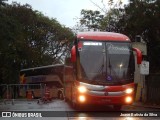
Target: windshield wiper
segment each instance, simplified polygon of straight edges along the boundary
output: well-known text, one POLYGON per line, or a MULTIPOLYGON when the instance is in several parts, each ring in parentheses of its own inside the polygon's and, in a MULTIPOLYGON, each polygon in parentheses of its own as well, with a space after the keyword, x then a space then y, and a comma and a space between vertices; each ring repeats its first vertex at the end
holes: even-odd
POLYGON ((104 62, 105 62, 104 58, 105 59, 103 54, 103 61, 101 66, 100 64, 100 68, 98 70, 97 74, 93 79, 91 82, 92 83, 98 84, 104 80, 105 79, 105 75, 103 70, 105 66, 104 62), (98 80, 98 81, 97 82, 97 80, 98 80))
MULTIPOLYGON (((114 76, 116 81, 118 81, 118 78, 115 71, 114 71, 112 66, 110 62, 110 55, 109 58, 109 65, 108 66, 110 71, 109 74, 112 78, 111 73, 113 73, 114 76), (112 72, 112 71, 113 71, 114 72, 112 72)), ((107 69, 107 68, 106 67, 106 69, 107 69)))

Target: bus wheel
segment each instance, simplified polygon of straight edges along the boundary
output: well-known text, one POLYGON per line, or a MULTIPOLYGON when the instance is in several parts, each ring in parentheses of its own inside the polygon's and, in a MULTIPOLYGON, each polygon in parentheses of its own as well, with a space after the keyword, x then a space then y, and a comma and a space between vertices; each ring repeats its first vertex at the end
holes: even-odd
POLYGON ((113 106, 114 110, 119 111, 121 110, 122 106, 123 105, 115 105, 113 106))

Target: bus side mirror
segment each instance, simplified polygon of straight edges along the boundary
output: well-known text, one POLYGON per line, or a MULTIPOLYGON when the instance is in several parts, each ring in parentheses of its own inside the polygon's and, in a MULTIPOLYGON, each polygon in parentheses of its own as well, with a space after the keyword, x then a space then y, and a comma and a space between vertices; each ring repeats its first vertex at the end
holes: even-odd
POLYGON ((136 52, 137 60, 137 64, 141 64, 142 60, 142 53, 138 48, 134 48, 132 49, 136 52))
POLYGON ((72 63, 76 62, 76 49, 75 45, 74 45, 71 50, 71 62, 74 62, 72 63))

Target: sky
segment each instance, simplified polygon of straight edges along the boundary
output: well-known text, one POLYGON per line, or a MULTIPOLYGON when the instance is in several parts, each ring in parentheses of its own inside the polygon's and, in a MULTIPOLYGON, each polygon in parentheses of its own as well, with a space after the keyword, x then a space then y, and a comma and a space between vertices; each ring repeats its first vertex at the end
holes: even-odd
MULTIPOLYGON (((44 15, 49 17, 50 18, 54 18, 61 24, 66 26, 67 27, 74 27, 78 21, 79 16, 80 18, 80 13, 82 9, 93 10, 101 10, 93 3, 95 3, 102 8, 103 8, 103 5, 101 1, 105 1, 104 2, 106 5, 108 0, 8 0, 8 2, 9 4, 13 2, 14 1, 21 4, 22 5, 27 3, 28 4, 32 6, 33 10, 37 10, 43 13, 44 15)), ((128 0, 122 0, 126 2, 128 0)), ((117 1, 119 0, 115 0, 115 2, 117 1)))

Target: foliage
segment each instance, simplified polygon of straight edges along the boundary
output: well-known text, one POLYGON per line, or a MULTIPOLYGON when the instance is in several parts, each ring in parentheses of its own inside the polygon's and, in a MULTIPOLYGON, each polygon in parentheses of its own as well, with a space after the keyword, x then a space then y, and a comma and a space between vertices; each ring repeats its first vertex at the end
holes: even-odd
POLYGON ((98 11, 86 10, 82 9, 81 11, 81 15, 82 17, 80 19, 80 24, 85 26, 85 28, 86 26, 88 30, 94 30, 95 31, 100 29, 100 25, 102 18, 103 20, 103 15, 99 13, 101 12, 98 11))
POLYGON ((30 5, 26 4, 27 5, 21 5, 15 2, 10 5, 0 6, 0 62, 0 83, 17 83, 19 78, 18 79, 19 70, 23 68, 27 68, 45 65, 53 64, 58 63, 62 63, 64 58, 63 58, 68 52, 70 46, 69 46, 73 39, 73 34, 71 30, 70 29, 63 26, 57 21, 55 19, 51 19, 45 16, 41 13, 37 11, 33 11, 30 5))
POLYGON ((1 7, 6 5, 5 1, 9 1, 7 0, 0 0, 0 5, 1 7))
POLYGON ((105 16, 101 22, 101 28, 103 31, 114 32, 119 32, 119 26, 117 26, 117 24, 121 18, 123 14, 124 11, 122 9, 118 9, 114 8, 116 9, 111 9, 107 12, 105 16))

